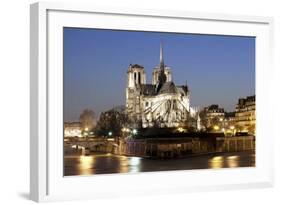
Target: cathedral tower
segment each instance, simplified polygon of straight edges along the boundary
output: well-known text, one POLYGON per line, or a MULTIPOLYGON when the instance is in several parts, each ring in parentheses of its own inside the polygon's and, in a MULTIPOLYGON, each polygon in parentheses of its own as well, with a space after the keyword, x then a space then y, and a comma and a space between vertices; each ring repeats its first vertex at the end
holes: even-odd
POLYGON ((131 65, 133 64, 130 64, 127 73, 127 87, 129 88, 133 88, 137 86, 137 85, 146 84, 146 76, 145 71, 143 66, 137 64, 131 65))
POLYGON ((141 86, 146 84, 146 76, 145 71, 143 66, 137 64, 131 65, 133 64, 130 64, 127 73, 127 78, 126 99, 126 107, 127 113, 131 119, 133 119, 136 121, 140 120, 141 114, 141 109, 140 88, 141 86))
POLYGON ((163 47, 161 42, 160 47, 160 61, 159 66, 155 67, 152 74, 152 84, 155 85, 158 83, 159 80, 159 76, 162 80, 160 81, 166 81, 161 83, 170 82, 172 81, 172 74, 171 69, 164 64, 163 47))

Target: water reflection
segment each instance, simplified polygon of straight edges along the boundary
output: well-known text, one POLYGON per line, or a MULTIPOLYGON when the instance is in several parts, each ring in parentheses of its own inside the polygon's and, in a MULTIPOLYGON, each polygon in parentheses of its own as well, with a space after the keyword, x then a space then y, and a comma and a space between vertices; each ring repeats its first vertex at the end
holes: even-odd
POLYGON ((135 173, 140 172, 141 166, 141 158, 139 157, 131 157, 130 159, 129 157, 130 171, 130 172, 135 173))
POLYGON ((215 169, 221 168, 223 167, 223 163, 224 161, 222 156, 218 156, 211 158, 209 161, 209 167, 215 169))
MULTIPOLYGON (((231 168, 240 167, 240 157, 236 155, 233 155, 229 156, 224 156, 226 157, 220 156, 216 156, 210 159, 209 162, 209 167, 215 169, 226 167, 231 168)), ((251 166, 253 166, 250 162, 249 160, 250 167, 251 166)), ((251 154, 250 157, 252 157, 251 154)))
POLYGON ((158 171, 179 170, 202 169, 213 168, 211 169, 229 168, 242 167, 246 167, 255 166, 255 156, 254 152, 244 152, 232 154, 231 153, 219 154, 213 154, 201 156, 196 156, 179 159, 170 159, 166 160, 156 159, 149 159, 137 157, 123 156, 114 155, 110 154, 95 154, 88 156, 65 156, 64 161, 64 173, 66 176, 75 175, 89 175, 96 174, 119 173, 134 173, 150 171, 158 171))
POLYGON ((79 173, 81 173, 81 175, 90 175, 94 172, 92 172, 92 168, 94 163, 94 159, 96 158, 89 156, 80 156, 79 159, 78 170, 79 168, 79 173))
POLYGON ((229 156, 228 158, 227 156, 227 161, 228 167, 232 168, 237 167, 239 167, 239 161, 240 157, 238 156, 229 156))

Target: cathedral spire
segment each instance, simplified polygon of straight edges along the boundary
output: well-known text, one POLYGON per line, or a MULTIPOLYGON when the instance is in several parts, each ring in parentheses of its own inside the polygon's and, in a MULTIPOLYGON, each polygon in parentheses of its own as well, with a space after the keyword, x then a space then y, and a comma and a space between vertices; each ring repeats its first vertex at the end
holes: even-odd
POLYGON ((167 78, 165 74, 165 68, 163 54, 163 50, 162 41, 160 44, 160 66, 159 64, 160 71, 158 76, 158 80, 156 88, 157 92, 158 92, 164 83, 166 82, 167 78))
POLYGON ((163 70, 164 70, 164 61, 163 54, 163 50, 162 41, 160 44, 160 69, 163 70))

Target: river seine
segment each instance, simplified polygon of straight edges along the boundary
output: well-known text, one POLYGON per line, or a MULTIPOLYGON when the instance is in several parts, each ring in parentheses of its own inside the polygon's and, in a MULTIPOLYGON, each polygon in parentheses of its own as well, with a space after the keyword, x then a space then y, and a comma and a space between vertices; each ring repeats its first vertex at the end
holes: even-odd
POLYGON ((209 154, 197 156, 192 156, 184 158, 174 159, 150 159, 138 157, 132 157, 115 155, 103 153, 97 153, 87 156, 83 155, 77 156, 64 156, 64 176, 83 175, 105 174, 116 173, 132 173, 145 172, 160 171, 181 170, 204 169, 217 169, 224 168, 247 167, 255 167, 255 151, 244 151, 242 152, 241 152, 209 154))

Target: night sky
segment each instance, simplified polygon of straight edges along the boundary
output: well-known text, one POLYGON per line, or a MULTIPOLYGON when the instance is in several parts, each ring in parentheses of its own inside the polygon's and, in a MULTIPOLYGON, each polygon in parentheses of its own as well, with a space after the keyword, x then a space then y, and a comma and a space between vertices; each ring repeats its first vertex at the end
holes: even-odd
POLYGON ((159 52, 160 42, 162 42, 164 50, 164 61, 167 66, 171 67, 173 75, 173 80, 176 85, 184 85, 187 81, 191 94, 191 106, 197 106, 202 107, 217 103, 228 111, 234 111, 238 98, 255 94, 255 37, 250 37, 186 34, 122 31, 90 29, 68 28, 64 28, 64 121, 78 121, 80 113, 86 108, 91 109, 95 112, 97 117, 103 111, 109 110, 114 106, 125 105, 125 91, 127 80, 127 76, 126 72, 130 63, 143 65, 145 69, 147 78, 147 83, 151 83, 153 68, 159 64, 159 52))

